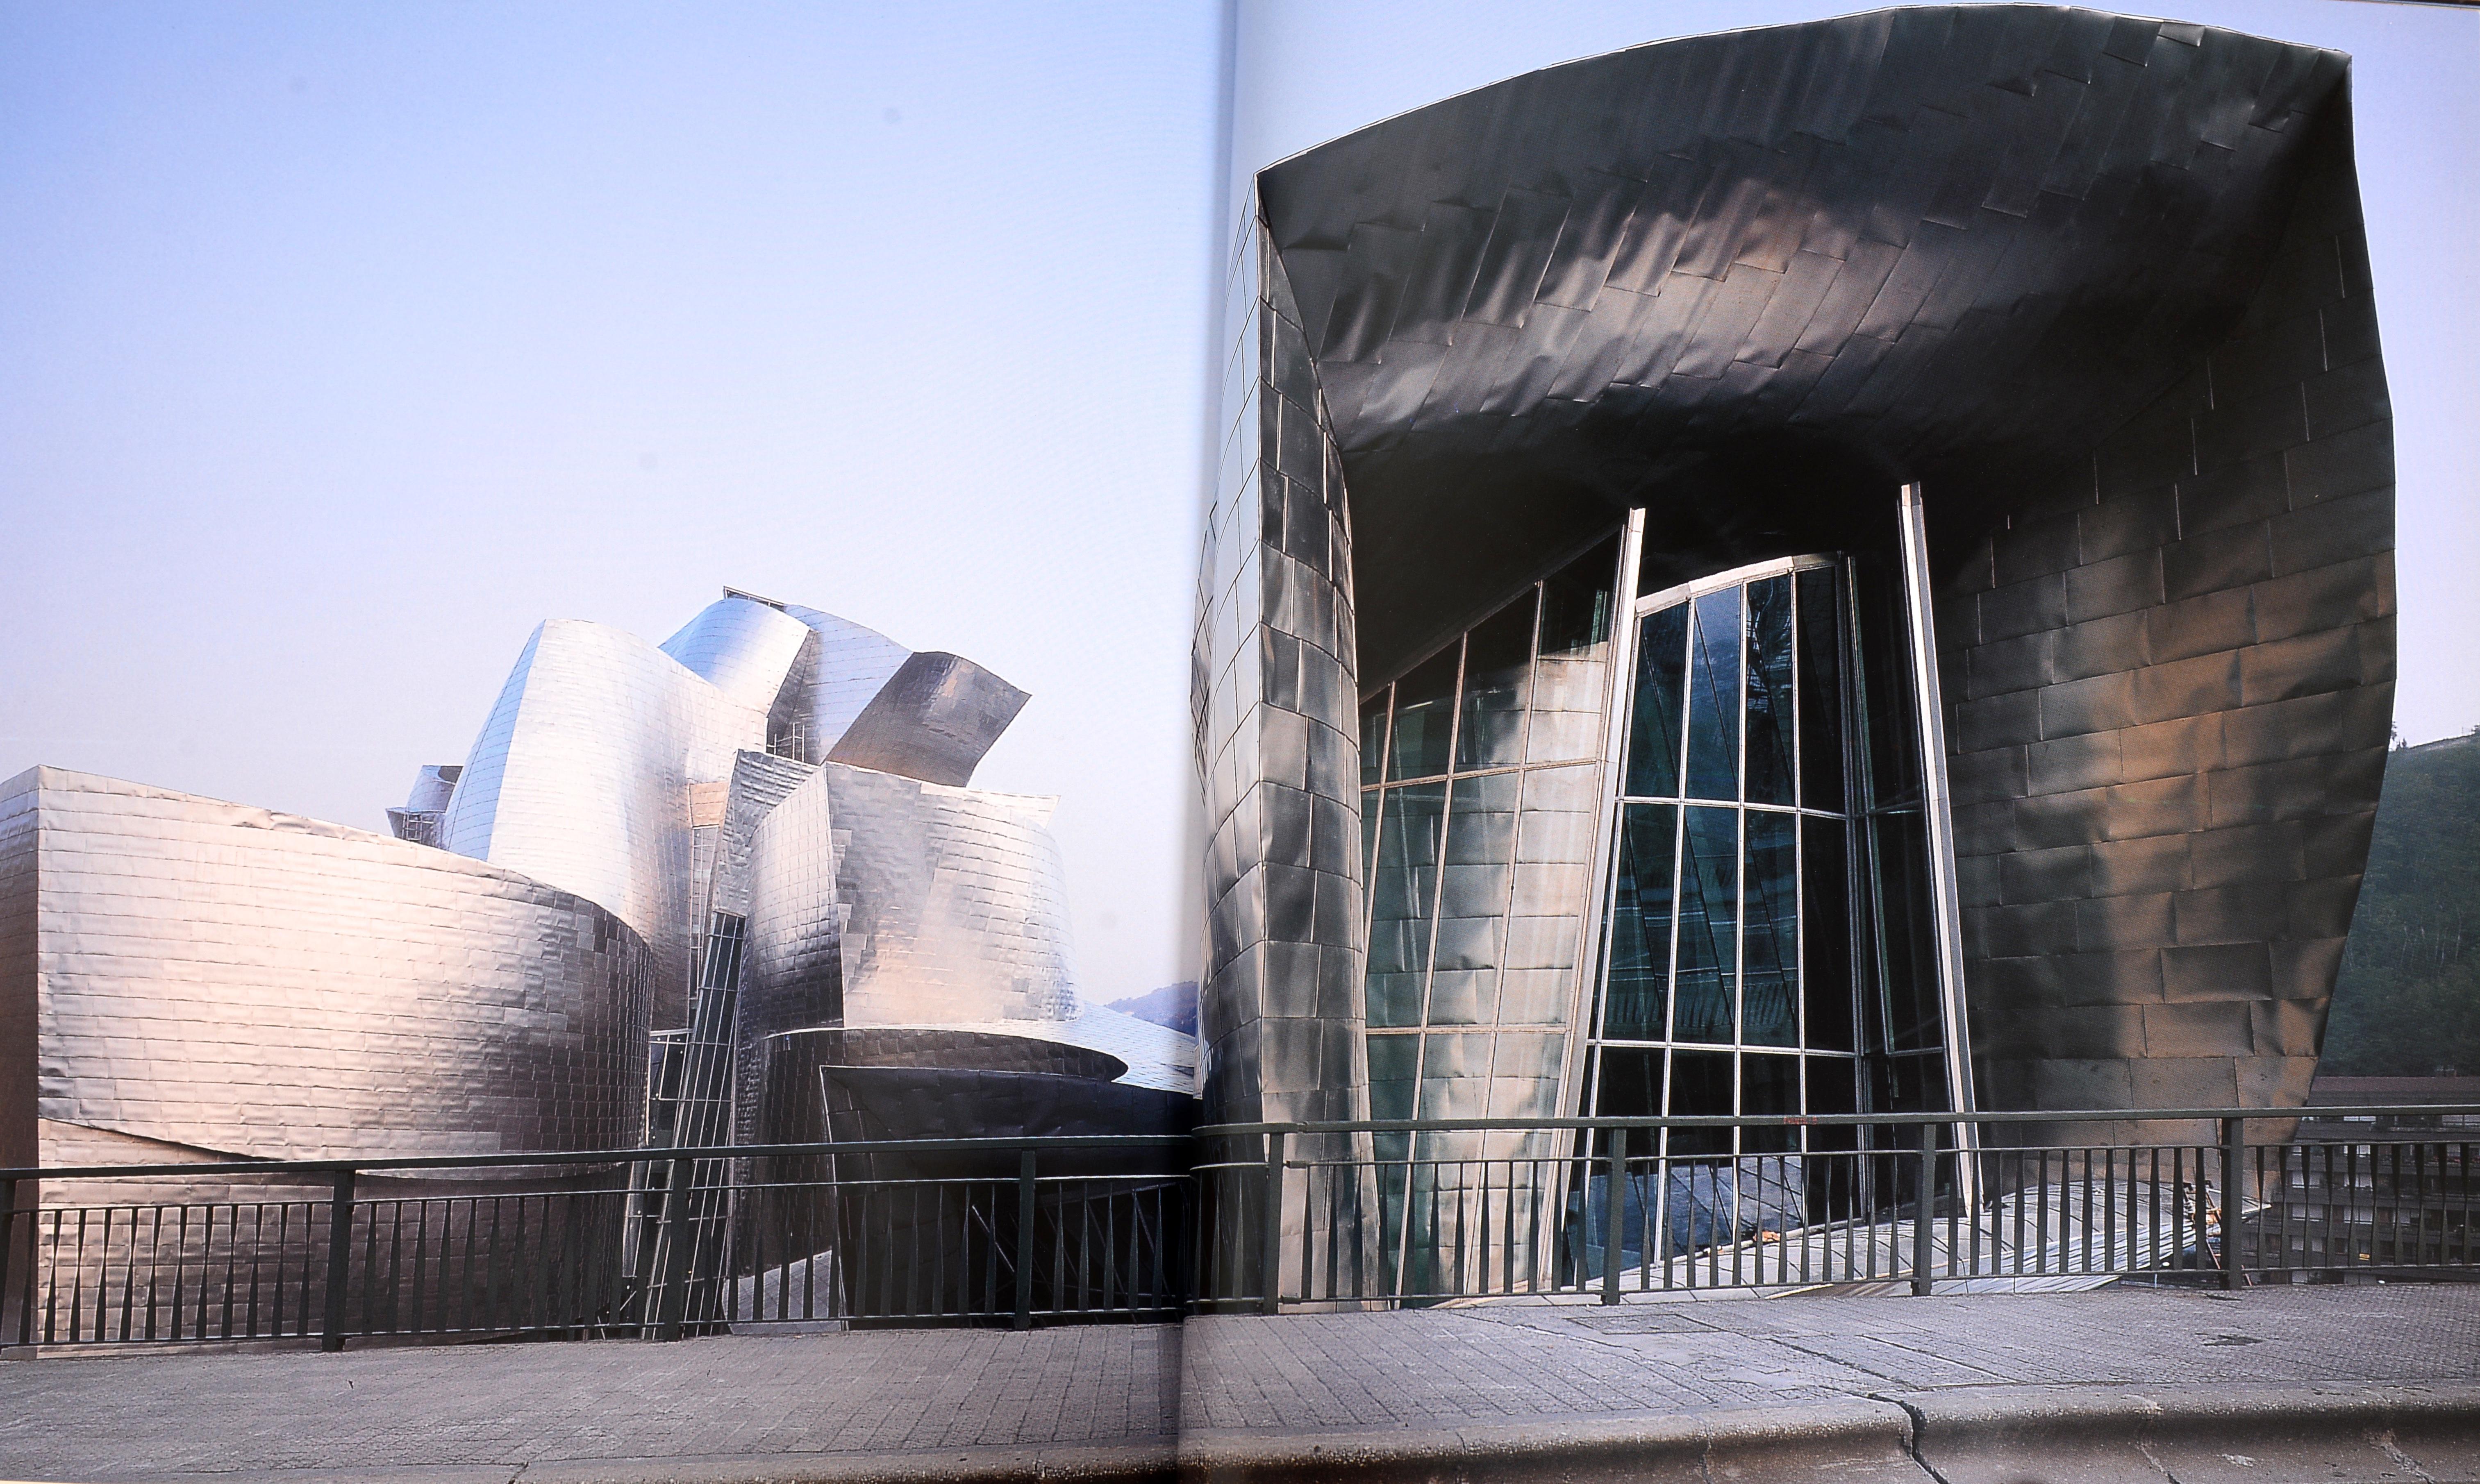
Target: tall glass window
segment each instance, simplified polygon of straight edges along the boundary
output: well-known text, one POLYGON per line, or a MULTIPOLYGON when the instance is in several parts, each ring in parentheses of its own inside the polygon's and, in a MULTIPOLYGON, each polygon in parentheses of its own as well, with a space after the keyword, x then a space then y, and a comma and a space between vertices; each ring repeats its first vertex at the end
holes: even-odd
MULTIPOLYGON (((1600 1115, 1787 1114, 1856 1112, 1862 1052, 1854 945, 1853 801, 1848 781, 1847 574, 1841 560, 1820 556, 1766 563, 1655 595, 1637 604, 1633 682, 1612 842, 1608 900, 1586 1106, 1600 1115)), ((1672 1154, 1769 1153, 1795 1147, 1786 1131, 1672 1134, 1672 1154)))

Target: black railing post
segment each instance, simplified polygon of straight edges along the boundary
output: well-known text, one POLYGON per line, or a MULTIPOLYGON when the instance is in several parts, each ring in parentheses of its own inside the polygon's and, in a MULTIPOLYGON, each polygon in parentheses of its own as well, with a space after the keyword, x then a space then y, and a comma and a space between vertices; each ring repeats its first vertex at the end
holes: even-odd
POLYGON ((1628 1133, 1625 1127, 1613 1128, 1605 1158, 1606 1203, 1601 1304, 1608 1306, 1621 1303, 1621 1252, 1625 1232, 1624 1210, 1628 1133))
POLYGON ((2222 1213, 2220 1222, 2224 1290, 2236 1292, 2245 1287, 2245 1277, 2241 1257, 2240 1226, 2243 1209, 2247 1146, 2244 1117, 2225 1117, 2221 1123, 2221 1156, 2223 1166, 2222 1213))
MULTIPOLYGON (((1279 1129, 1266 1134, 1264 1151, 1264 1198, 1261 1215, 1261 1312, 1268 1315, 1279 1315, 1282 1244, 1282 1211, 1285 1135, 1279 1129)), ((1305 1207, 1305 1224, 1309 1216, 1305 1207)))
POLYGON ((1932 1265, 1933 1218, 1936 1167, 1939 1145, 1938 1124, 1925 1121, 1920 1125, 1920 1140, 1916 1185, 1916 1209, 1913 1240, 1911 1289, 1913 1296, 1928 1296, 1933 1292, 1932 1265))
POLYGON ((349 1273, 351 1227, 355 1187, 355 1171, 349 1165, 335 1173, 332 1188, 321 1347, 325 1352, 342 1351, 346 1341, 347 1302, 349 1273))
POLYGON ((1032 1275, 1035 1265, 1034 1252, 1038 1197, 1036 1151, 1029 1147, 1021 1151, 1019 1168, 1016 1258, 1013 1276, 1015 1302, 1013 1327, 1018 1330, 1029 1330, 1032 1323, 1032 1275))
MULTIPOLYGON (((12 1290, 9 1283, 15 1241, 14 1218, 17 1180, 0 1178, 0 1346, 7 1346, 12 1342, 5 1325, 12 1290)), ((34 1219, 30 1215, 30 1237, 34 1219)), ((24 1317, 21 1312, 20 1318, 22 1329, 24 1317)))

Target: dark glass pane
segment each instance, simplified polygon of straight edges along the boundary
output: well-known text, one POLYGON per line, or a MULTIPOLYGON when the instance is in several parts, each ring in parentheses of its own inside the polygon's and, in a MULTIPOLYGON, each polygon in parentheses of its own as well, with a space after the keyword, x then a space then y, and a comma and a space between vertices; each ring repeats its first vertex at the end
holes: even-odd
POLYGON ((1744 1044, 1791 1047, 1798 1045, 1798 933, 1796 816, 1750 810, 1746 816, 1743 992, 1744 1044))
POLYGON ((1545 581, 1539 651, 1542 655, 1573 655, 1587 653, 1608 642, 1611 632, 1620 537, 1614 535, 1545 581))
POLYGON ((1640 621, 1636 659, 1636 678, 1624 790, 1630 797, 1677 798, 1677 775, 1681 742, 1680 722, 1686 663, 1688 606, 1683 603, 1649 614, 1640 621))
POLYGON ((1407 1119, 1411 1117, 1417 1078, 1418 1036, 1401 1034, 1371 1034, 1366 1038, 1370 1079, 1370 1117, 1382 1119, 1407 1119))
MULTIPOLYGON (((1735 1113, 1734 1053, 1680 1052, 1672 1054, 1668 1113, 1674 1116, 1728 1116, 1735 1113)), ((1693 1156, 1729 1153, 1732 1146, 1732 1129, 1672 1130, 1668 1143, 1672 1154, 1693 1156)))
POLYGON ((1511 764, 1521 761, 1525 709, 1529 701, 1532 648, 1537 590, 1531 590, 1467 633, 1460 721, 1456 751, 1456 768, 1465 770, 1511 764))
MULTIPOLYGON (((1801 1113, 1800 1059, 1793 1055, 1748 1054, 1741 1059, 1741 1113, 1746 1116, 1790 1116, 1801 1113)), ((1795 1146, 1795 1128, 1754 1129, 1743 1130, 1742 1150, 1747 1153, 1770 1153, 1786 1151, 1795 1146)), ((1751 1183, 1781 1180, 1784 1176, 1769 1163, 1763 1171, 1751 1172, 1751 1183)))
POLYGON ((1498 969, 1503 960, 1513 865, 1520 774, 1511 772, 1455 780, 1452 785, 1435 944, 1426 1023, 1456 1025, 1489 1024, 1496 1019, 1498 969))
POLYGON ((1676 806, 1623 805, 1618 843, 1617 875, 1614 892, 1610 959, 1603 1036, 1624 1039, 1663 1039, 1669 966, 1676 806))
POLYGON ((1361 738, 1361 783, 1365 788, 1382 782, 1385 753, 1388 708, 1391 687, 1382 687, 1362 702, 1360 715, 1361 738))
POLYGON ((1372 910, 1366 993, 1370 1026, 1409 1026, 1419 1024, 1436 894, 1446 791, 1442 782, 1389 789, 1382 810, 1377 862, 1371 878, 1372 910))
POLYGON ((1381 809, 1381 793, 1375 788, 1364 788, 1360 794, 1363 882, 1375 881, 1376 848, 1381 809))
POLYGON ((1460 643, 1450 645, 1395 682, 1395 704, 1389 750, 1389 780, 1442 776, 1448 772, 1454 700, 1460 649, 1460 643))
MULTIPOLYGON (((1872 1112, 1907 1113, 1935 1113, 1948 1111, 1942 1056, 1933 1053, 1925 1055, 1886 1057, 1876 1062, 1872 1112)), ((1917 1128, 1903 1128, 1894 1134, 1894 1147, 1917 1147, 1917 1128)))
POLYGON ((1801 820, 1804 931, 1801 935, 1801 984, 1805 999, 1805 1043, 1809 1048, 1853 1051, 1855 997, 1851 967, 1848 871, 1843 822, 1811 816, 1801 820))
POLYGON ((1793 744, 1795 726, 1793 692, 1792 589, 1789 575, 1756 580, 1747 585, 1746 644, 1746 797, 1750 802, 1789 805, 1793 802, 1793 744))
MULTIPOLYGON (((1858 1111, 1857 1072, 1864 1063, 1856 1058, 1813 1057, 1806 1060, 1807 1113, 1812 1116, 1851 1113, 1858 1111)), ((1857 1129, 1852 1125, 1813 1127, 1807 1136, 1810 1149, 1851 1149, 1857 1146, 1857 1129)), ((1827 1172, 1839 1193, 1848 1189, 1847 1167, 1839 1164, 1827 1172)))
POLYGON ((1675 1009, 1672 1038, 1680 1041, 1731 1042, 1733 985, 1738 965, 1738 810, 1694 807, 1688 809, 1679 891, 1678 957, 1674 982, 1675 1009))
POLYGON ((1866 765, 1872 807, 1916 806, 1922 795, 1918 726, 1904 606, 1899 574, 1892 572, 1892 558, 1876 557, 1854 562, 1856 591, 1866 765))
MULTIPOLYGON (((1664 1051, 1607 1047, 1599 1052, 1600 1074, 1593 1113, 1600 1117, 1656 1117, 1664 1115, 1664 1051)), ((1640 1153, 1651 1153, 1645 1134, 1631 1131, 1631 1150, 1640 1153)), ((1593 1140, 1596 1152, 1607 1151, 1608 1133, 1598 1133, 1593 1140)))
POLYGON ((1845 811, 1843 704, 1841 683, 1842 651, 1838 620, 1838 570, 1816 567, 1796 573, 1798 645, 1798 721, 1801 801, 1806 807, 1845 811))
POLYGON ((1687 797, 1728 801, 1738 798, 1741 710, 1742 590, 1735 586, 1693 600, 1690 651, 1687 797))
POLYGON ((1928 849, 1923 817, 1915 812, 1879 815, 1870 825, 1875 858, 1872 864, 1878 890, 1878 935, 1883 965, 1881 991, 1887 1036, 1885 1044, 1897 1051, 1929 1049, 1941 1044, 1932 908, 1928 894, 1928 849))

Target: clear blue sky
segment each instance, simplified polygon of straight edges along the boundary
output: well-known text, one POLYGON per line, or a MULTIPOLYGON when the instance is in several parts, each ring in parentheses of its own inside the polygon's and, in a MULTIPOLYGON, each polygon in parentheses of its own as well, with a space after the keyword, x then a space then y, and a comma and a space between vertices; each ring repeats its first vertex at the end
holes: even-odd
MULTIPOLYGON (((0 774, 49 761, 377 829, 421 762, 460 760, 527 632, 544 616, 595 618, 659 640, 727 583, 840 611, 914 646, 970 654, 1035 694, 978 781, 1057 795, 1085 987, 1110 999, 1187 973, 1187 693, 1223 12, 1210 0, 1119 5, 0 4, 0 774)), ((2480 555, 2471 471, 2480 465, 2480 15, 2337 0, 2219 0, 2180 13, 2358 53, 2362 166, 2403 457, 2404 731, 2420 739, 2480 724, 2480 555)), ((1785 2, 1378 0, 1241 7, 1233 158, 1241 171, 1392 113, 1538 65, 1663 37, 1851 10, 1785 2)))

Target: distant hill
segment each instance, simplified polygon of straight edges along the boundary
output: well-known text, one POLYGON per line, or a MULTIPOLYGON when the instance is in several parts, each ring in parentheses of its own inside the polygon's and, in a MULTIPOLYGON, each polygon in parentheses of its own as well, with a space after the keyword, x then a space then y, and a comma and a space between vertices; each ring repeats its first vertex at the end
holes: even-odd
POLYGON ((2429 1076, 2449 1068, 2467 1074, 2480 1073, 2480 733, 2390 752, 2365 876, 2328 1025, 2319 1075, 2429 1076))
POLYGON ((1154 989, 1145 994, 1109 1004, 1106 1008, 1190 1035, 1197 1035, 1199 1025, 1198 987, 1196 982, 1181 982, 1154 989))

